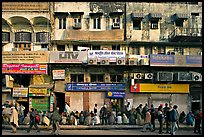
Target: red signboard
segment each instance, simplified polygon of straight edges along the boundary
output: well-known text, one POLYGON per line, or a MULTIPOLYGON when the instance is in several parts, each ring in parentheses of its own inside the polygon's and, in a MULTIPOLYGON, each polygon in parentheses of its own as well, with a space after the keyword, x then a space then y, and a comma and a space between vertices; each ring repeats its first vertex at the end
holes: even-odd
POLYGON ((47 74, 47 65, 45 64, 2 64, 2 73, 5 74, 47 74))

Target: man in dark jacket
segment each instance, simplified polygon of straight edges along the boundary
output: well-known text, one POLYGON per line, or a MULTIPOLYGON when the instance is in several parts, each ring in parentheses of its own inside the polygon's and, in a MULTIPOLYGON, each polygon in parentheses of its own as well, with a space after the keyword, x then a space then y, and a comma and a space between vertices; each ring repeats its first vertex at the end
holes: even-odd
POLYGON ((35 118, 36 116, 35 112, 33 108, 31 108, 30 117, 30 125, 28 129, 27 130, 28 134, 33 126, 34 124, 34 126, 37 130, 37 132, 41 132, 40 131, 38 127, 36 122, 36 118, 35 118))
POLYGON ((176 105, 174 105, 172 110, 170 112, 169 117, 172 124, 171 127, 171 135, 175 135, 176 129, 176 124, 175 126, 177 119, 178 115, 177 117, 177 110, 178 106, 176 105))
POLYGON ((170 127, 169 118, 169 112, 170 108, 168 107, 168 103, 165 103, 164 112, 165 121, 166 125, 166 133, 170 133, 170 130, 169 125, 170 127))
POLYGON ((103 124, 107 125, 107 107, 105 103, 104 105, 101 109, 100 112, 100 116, 102 120, 102 125, 105 125, 103 124))
POLYGON ((59 122, 60 122, 62 118, 60 114, 59 113, 59 109, 60 108, 56 107, 51 118, 52 120, 52 127, 53 127, 51 135, 52 134, 59 135, 59 129, 60 131, 59 122))
POLYGON ((194 128, 194 132, 195 134, 197 130, 200 135, 201 133, 200 127, 202 116, 202 111, 200 110, 196 110, 194 116, 195 114, 195 123, 194 128))

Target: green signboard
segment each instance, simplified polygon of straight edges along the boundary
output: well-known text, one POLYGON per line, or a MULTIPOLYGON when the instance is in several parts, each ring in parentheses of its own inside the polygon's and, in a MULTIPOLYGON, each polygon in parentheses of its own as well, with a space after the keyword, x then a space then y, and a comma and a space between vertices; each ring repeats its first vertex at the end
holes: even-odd
POLYGON ((39 111, 40 110, 44 111, 48 111, 49 110, 49 106, 50 100, 49 102, 49 97, 44 97, 42 98, 32 98, 32 108, 37 109, 39 111))

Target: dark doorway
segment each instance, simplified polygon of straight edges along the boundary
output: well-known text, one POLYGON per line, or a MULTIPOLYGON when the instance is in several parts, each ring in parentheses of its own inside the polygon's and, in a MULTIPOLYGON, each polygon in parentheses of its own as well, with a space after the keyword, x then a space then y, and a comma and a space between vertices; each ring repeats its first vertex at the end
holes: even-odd
POLYGON ((64 111, 65 101, 65 93, 61 93, 55 92, 56 100, 56 106, 60 108, 59 109, 60 114, 64 111))
POLYGON ((26 116, 29 111, 29 103, 26 101, 17 101, 19 104, 20 106, 22 104, 25 108, 24 112, 24 116, 26 116))
POLYGON ((194 114, 195 110, 201 109, 200 108, 200 102, 192 102, 192 105, 191 110, 194 114))

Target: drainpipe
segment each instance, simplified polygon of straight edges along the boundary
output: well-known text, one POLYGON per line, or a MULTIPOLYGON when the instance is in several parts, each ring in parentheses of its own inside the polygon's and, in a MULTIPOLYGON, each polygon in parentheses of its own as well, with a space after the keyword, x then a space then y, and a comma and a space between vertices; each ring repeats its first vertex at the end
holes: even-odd
POLYGON ((124 41, 128 40, 127 39, 126 32, 126 2, 124 2, 124 41))

